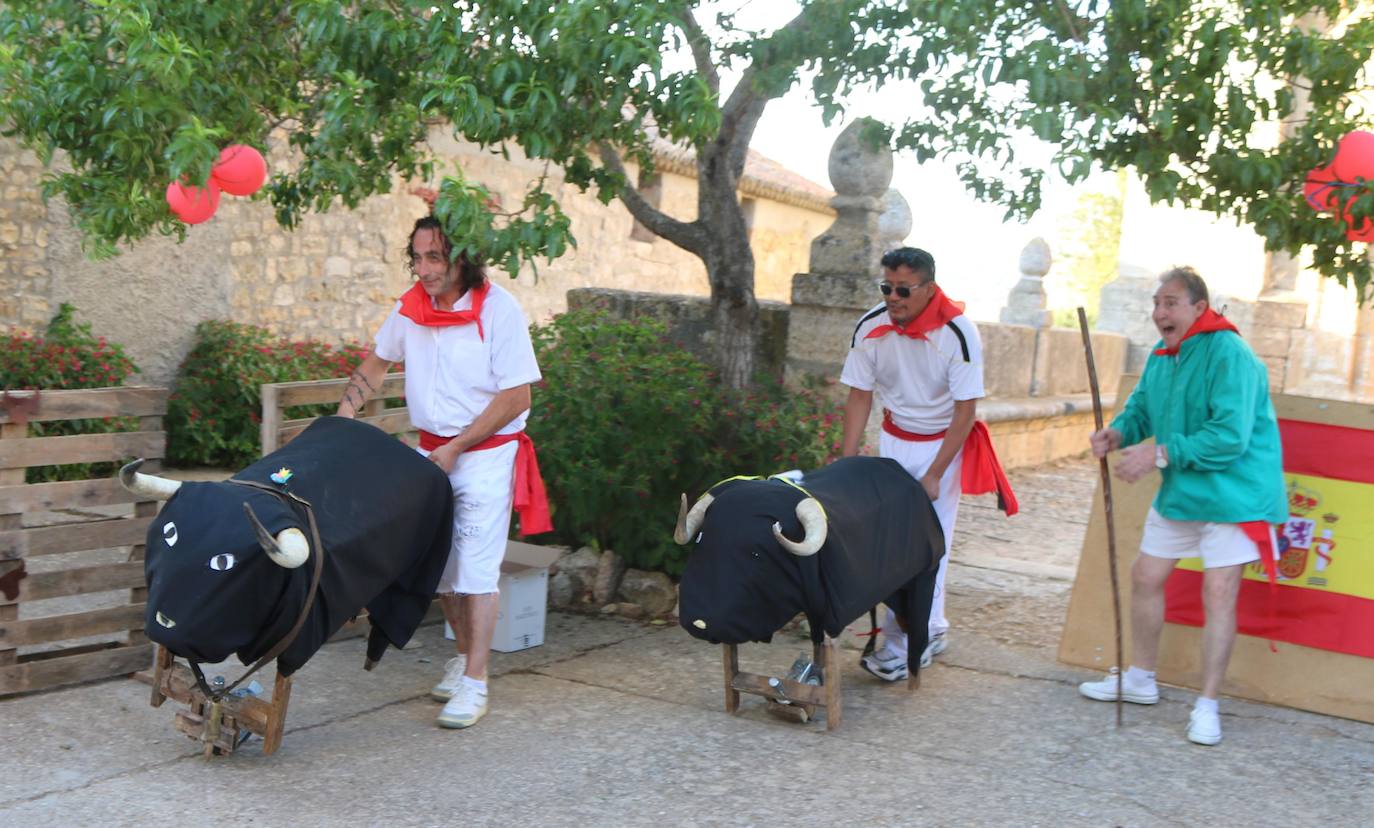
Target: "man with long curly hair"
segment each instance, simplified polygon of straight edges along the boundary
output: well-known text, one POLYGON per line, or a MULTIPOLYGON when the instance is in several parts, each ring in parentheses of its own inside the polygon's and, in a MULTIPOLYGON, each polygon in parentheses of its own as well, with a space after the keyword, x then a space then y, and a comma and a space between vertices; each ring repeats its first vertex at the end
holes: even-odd
POLYGON ((439 587, 444 614, 455 633, 457 655, 447 663, 444 676, 430 694, 446 703, 436 722, 447 729, 474 725, 487 711, 487 667, 498 609, 499 567, 505 553, 512 505, 520 512, 523 535, 551 529, 531 442, 523 430, 531 400, 531 385, 541 378, 523 312, 512 294, 488 280, 481 262, 461 251, 457 253, 438 220, 429 215, 416 221, 405 252, 416 282, 401 298, 377 334, 375 347, 354 373, 338 409, 339 416, 354 417, 379 386, 392 363, 406 362, 406 399, 412 422, 420 434, 420 451, 449 475, 455 500, 452 553, 439 587))

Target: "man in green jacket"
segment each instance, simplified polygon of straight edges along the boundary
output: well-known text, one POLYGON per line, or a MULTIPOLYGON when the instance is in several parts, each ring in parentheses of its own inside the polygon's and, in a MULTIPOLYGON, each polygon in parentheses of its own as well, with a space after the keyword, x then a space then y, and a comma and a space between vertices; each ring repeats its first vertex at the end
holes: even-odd
MULTIPOLYGON (((1275 552, 1272 526, 1288 518, 1279 431, 1268 391, 1267 370, 1229 322, 1210 308, 1207 285, 1193 269, 1184 267, 1164 272, 1154 298, 1153 320, 1162 338, 1148 360, 1137 387, 1110 426, 1094 433, 1089 440, 1097 458, 1120 448, 1115 475, 1130 484, 1158 470, 1163 478, 1145 524, 1140 553, 1132 568, 1132 664, 1121 679, 1122 699, 1137 704, 1155 704, 1159 697, 1154 673, 1165 608, 1165 583, 1179 558, 1201 556, 1204 565, 1203 600, 1205 611, 1202 646, 1203 687, 1190 718, 1187 737, 1196 744, 1215 745, 1222 739, 1216 702, 1236 634, 1236 603, 1244 566, 1275 552), (1153 436, 1154 445, 1141 443, 1153 436)), ((1094 700, 1116 701, 1118 677, 1110 674, 1105 680, 1081 683, 1079 693, 1094 700)))

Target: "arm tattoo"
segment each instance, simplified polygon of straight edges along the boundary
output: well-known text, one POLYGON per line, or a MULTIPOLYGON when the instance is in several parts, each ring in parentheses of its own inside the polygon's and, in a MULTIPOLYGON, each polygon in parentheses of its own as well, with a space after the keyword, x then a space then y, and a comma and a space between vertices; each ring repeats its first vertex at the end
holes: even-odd
POLYGON ((349 380, 360 380, 366 386, 368 390, 375 394, 377 390, 361 371, 355 370, 349 380))
POLYGON ((368 397, 355 381, 350 380, 343 396, 343 402, 349 403, 352 407, 355 413, 360 412, 368 397))

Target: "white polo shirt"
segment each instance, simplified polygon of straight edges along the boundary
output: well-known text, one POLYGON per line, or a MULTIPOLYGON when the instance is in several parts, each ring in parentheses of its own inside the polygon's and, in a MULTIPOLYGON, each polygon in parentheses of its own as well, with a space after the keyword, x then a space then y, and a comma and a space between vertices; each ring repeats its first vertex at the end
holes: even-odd
POLYGON ((842 383, 858 390, 875 392, 897 426, 905 430, 922 434, 934 434, 948 428, 952 420, 955 402, 984 397, 982 346, 976 327, 964 314, 928 334, 925 340, 914 339, 891 332, 873 339, 864 339, 878 325, 892 324, 885 305, 880 303, 858 322, 840 378, 842 383))
MULTIPOLYGON (((405 363, 405 396, 412 423, 420 429, 442 436, 455 436, 468 428, 499 391, 541 380, 528 330, 528 323, 516 299, 507 290, 488 280, 488 291, 480 315, 484 337, 479 337, 477 324, 432 327, 419 325, 401 314, 399 301, 376 335, 375 353, 384 360, 405 363)), ((523 429, 528 412, 523 412, 497 434, 515 433, 523 429)), ((467 291, 455 304, 454 310, 472 310, 472 293, 467 291)))

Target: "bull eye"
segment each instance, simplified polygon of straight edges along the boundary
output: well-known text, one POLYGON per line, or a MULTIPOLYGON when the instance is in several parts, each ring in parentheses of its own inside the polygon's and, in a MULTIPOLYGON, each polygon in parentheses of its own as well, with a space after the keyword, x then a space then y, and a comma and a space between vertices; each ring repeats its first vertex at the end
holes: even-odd
POLYGON ((698 533, 694 541, 696 544, 700 544, 701 541, 704 534, 704 531, 698 533))
POLYGON ((226 571, 232 569, 236 563, 236 557, 231 553, 222 553, 212 557, 209 562, 209 568, 215 571, 226 571))
POLYGON ((169 547, 173 546, 177 543, 178 537, 177 528, 174 523, 169 521, 163 527, 162 531, 165 542, 169 547))
POLYGON ((176 627, 176 622, 169 618, 159 611, 155 615, 156 622, 164 627, 170 629, 176 627))

